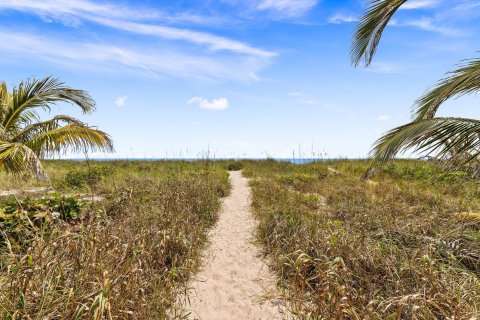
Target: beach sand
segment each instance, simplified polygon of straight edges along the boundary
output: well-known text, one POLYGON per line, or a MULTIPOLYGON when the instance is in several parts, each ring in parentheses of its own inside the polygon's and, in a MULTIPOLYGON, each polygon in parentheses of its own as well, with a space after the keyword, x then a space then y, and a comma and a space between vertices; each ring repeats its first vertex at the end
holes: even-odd
POLYGON ((230 172, 230 180, 232 184, 232 193, 224 200, 219 216, 219 221, 210 234, 210 244, 205 254, 202 268, 190 285, 184 314, 188 314, 187 319, 211 320, 218 319, 226 320, 231 319, 253 320, 260 319, 287 319, 284 303, 276 291, 275 277, 269 270, 262 257, 261 251, 254 242, 255 222, 250 207, 250 200, 251 192, 247 179, 242 176, 240 171, 230 172))

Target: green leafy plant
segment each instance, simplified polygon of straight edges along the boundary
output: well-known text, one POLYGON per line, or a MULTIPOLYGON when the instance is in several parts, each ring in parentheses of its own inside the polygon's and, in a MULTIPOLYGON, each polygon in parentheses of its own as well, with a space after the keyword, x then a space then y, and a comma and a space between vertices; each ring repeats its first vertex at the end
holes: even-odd
POLYGON ((238 171, 243 169, 243 163, 239 161, 234 161, 227 164, 227 170, 230 171, 238 171))
POLYGON ((51 111, 51 105, 60 102, 65 102, 73 104, 79 107, 83 113, 91 113, 95 108, 95 104, 91 97, 85 91, 69 88, 58 80, 48 77, 41 80, 31 79, 22 82, 9 93, 6 83, 0 83, 0 168, 4 168, 8 172, 16 176, 20 176, 27 171, 33 172, 38 180, 48 180, 47 175, 40 160, 70 150, 77 152, 83 152, 87 150, 102 151, 108 152, 113 150, 113 143, 108 134, 97 129, 90 127, 77 119, 66 115, 58 115, 50 120, 41 121, 38 110, 51 111))
POLYGON ((0 229, 2 232, 0 239, 0 246, 5 245, 5 241, 16 241, 18 246, 23 246, 23 242, 28 239, 37 232, 44 230, 53 222, 57 220, 62 220, 68 222, 77 219, 80 212, 82 203, 76 198, 57 195, 40 199, 26 199, 22 201, 15 199, 6 200, 0 204, 0 229))
MULTIPOLYGON (((364 175, 365 179, 373 173, 375 167, 382 167, 399 153, 412 149, 416 152, 423 153, 439 158, 454 170, 466 164, 478 161, 480 140, 480 120, 455 117, 437 117, 436 114, 441 105, 447 100, 480 90, 480 59, 473 59, 452 71, 434 87, 426 92, 416 103, 411 123, 392 129, 376 141, 371 152, 372 160, 369 168, 364 175)), ((366 66, 370 66, 385 28, 391 19, 402 6, 407 3, 407 0, 371 0, 369 5, 364 14, 361 18, 352 43, 351 55, 352 63, 357 67, 363 59, 366 66)))
POLYGON ((103 178, 113 175, 115 172, 115 170, 109 167, 95 167, 93 168, 89 168, 85 170, 75 170, 69 171, 66 175, 64 179, 65 184, 69 187, 78 188, 87 186, 92 187, 96 186, 103 178))
POLYGON ((299 183, 303 183, 310 182, 316 179, 315 175, 302 173, 289 173, 291 174, 286 174, 278 175, 276 178, 280 183, 288 185, 293 186, 299 183))

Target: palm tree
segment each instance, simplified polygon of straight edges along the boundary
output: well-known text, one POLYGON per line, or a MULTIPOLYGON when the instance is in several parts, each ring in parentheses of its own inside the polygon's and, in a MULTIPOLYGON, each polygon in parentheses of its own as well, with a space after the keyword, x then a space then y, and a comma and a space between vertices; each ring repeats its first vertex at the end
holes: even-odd
POLYGON ((49 77, 40 80, 30 79, 21 83, 9 93, 5 82, 0 84, 0 167, 16 177, 27 171, 33 172, 36 178, 40 180, 49 180, 40 160, 70 150, 76 152, 83 152, 87 150, 113 152, 113 144, 110 136, 103 132, 91 127, 72 117, 64 115, 58 115, 49 120, 41 121, 38 111, 43 110, 49 112, 52 104, 59 102, 66 102, 78 106, 84 114, 92 112, 95 108, 95 104, 91 97, 85 91, 69 88, 57 79, 49 77))
MULTIPOLYGON (((446 101, 469 93, 476 92, 480 89, 480 59, 468 61, 451 72, 435 86, 429 90, 415 103, 412 122, 393 129, 377 140, 371 152, 372 160, 369 169, 363 177, 367 177, 373 172, 373 168, 383 165, 400 153, 412 148, 416 152, 424 152, 428 155, 433 155, 451 164, 455 167, 466 164, 478 158, 480 154, 480 120, 452 117, 435 117, 439 107, 446 101)), ((383 31, 398 9, 409 0, 372 0, 370 4, 360 21, 354 37, 351 52, 352 65, 358 66, 363 59, 365 66, 370 65, 378 47, 383 31)))

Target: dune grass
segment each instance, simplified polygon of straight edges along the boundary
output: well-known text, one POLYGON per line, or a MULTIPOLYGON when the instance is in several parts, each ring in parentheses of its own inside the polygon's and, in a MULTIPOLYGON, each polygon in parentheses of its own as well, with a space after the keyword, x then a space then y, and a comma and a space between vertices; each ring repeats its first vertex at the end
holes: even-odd
POLYGON ((253 206, 259 225, 257 235, 271 261, 272 268, 278 273, 282 287, 293 311, 302 319, 474 319, 480 315, 480 192, 478 180, 470 179, 464 172, 444 173, 439 167, 423 161, 397 161, 387 167, 384 173, 364 182, 358 179, 369 163, 361 161, 339 161, 298 165, 273 161, 252 162, 246 160, 244 174, 252 178, 253 206))
MULTIPOLYGON (((85 192, 103 196, 106 200, 93 203, 78 200, 79 214, 66 219, 54 218, 54 209, 46 204, 35 204, 35 210, 44 211, 27 220, 27 226, 21 236, 17 233, 10 233, 5 222, 10 215, 3 214, 0 220, 3 235, 0 239, 0 319, 164 319, 176 316, 175 300, 188 278, 197 269, 199 254, 206 240, 208 230, 216 221, 221 197, 229 193, 228 173, 220 165, 205 161, 192 163, 186 162, 132 162, 126 161, 91 163, 67 161, 51 161, 45 166, 53 182, 47 186, 61 193, 80 193, 85 192), (90 182, 82 181, 86 176, 90 182)), ((0 200, 0 208, 5 208, 6 203, 14 201, 20 205, 15 214, 24 217, 27 209, 21 205, 29 201, 22 196, 0 200)), ((38 183, 26 177, 22 182, 1 180, 3 186, 27 188, 38 183)))

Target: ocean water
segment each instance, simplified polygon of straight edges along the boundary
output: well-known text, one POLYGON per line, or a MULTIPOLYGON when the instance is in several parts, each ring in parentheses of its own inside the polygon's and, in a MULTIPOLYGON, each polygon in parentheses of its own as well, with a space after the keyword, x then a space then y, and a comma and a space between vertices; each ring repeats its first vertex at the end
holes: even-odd
MULTIPOLYGON (((87 160, 96 161, 203 161, 208 159, 206 158, 90 158, 87 160)), ((276 161, 287 162, 298 164, 302 164, 316 162, 324 162, 336 160, 340 160, 340 159, 328 158, 270 158, 276 161)), ((209 158, 208 160, 216 161, 227 160, 233 160, 268 160, 264 158, 215 158, 209 158)), ((85 158, 76 158, 74 159, 64 159, 66 160, 85 161, 85 158)), ((351 160, 360 160, 358 159, 348 159, 351 160)), ((343 158, 341 160, 348 160, 343 158)))

